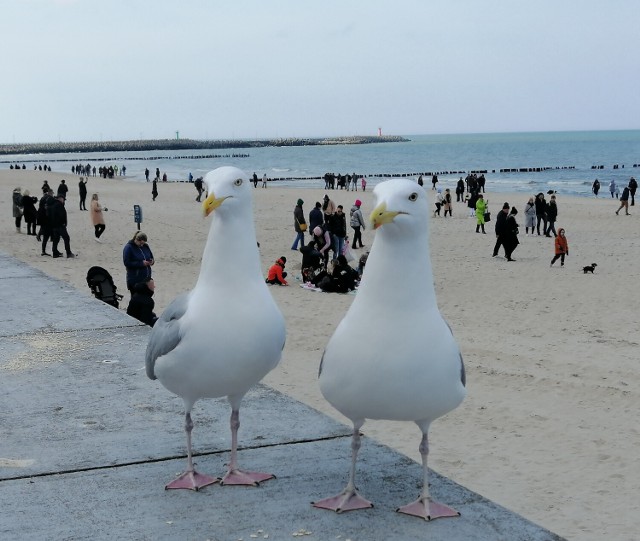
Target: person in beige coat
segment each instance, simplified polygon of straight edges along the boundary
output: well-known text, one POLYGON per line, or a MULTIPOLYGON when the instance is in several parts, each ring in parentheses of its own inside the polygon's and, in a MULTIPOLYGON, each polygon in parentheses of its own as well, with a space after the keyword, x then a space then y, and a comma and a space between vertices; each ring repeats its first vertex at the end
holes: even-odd
POLYGON ((91 205, 91 217, 95 230, 95 241, 101 243, 100 237, 106 228, 103 214, 103 210, 105 211, 109 210, 105 207, 102 207, 99 202, 99 197, 95 192, 92 196, 91 205))

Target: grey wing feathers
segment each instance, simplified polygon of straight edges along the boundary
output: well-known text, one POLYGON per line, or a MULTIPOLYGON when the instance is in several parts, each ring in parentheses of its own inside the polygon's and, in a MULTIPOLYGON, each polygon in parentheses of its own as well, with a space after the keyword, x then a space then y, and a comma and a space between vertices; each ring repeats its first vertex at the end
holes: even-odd
POLYGON ((155 361, 160 357, 175 349, 180 342, 181 338, 179 321, 185 313, 188 307, 188 303, 190 291, 179 296, 171 302, 156 322, 150 335, 145 357, 146 372, 149 379, 156 379, 154 371, 155 361))

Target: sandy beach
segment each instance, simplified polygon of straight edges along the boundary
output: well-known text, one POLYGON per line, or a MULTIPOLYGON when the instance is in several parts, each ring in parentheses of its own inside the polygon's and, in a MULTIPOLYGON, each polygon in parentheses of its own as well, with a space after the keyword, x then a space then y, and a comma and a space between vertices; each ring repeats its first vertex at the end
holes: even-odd
MULTIPOLYGON (((487 224, 487 235, 478 234, 464 204, 454 204, 452 218, 435 218, 430 221, 431 254, 438 304, 459 342, 466 363, 468 396, 463 405, 431 426, 431 468, 571 540, 633 540, 640 536, 638 494, 640 433, 637 422, 638 403, 637 270, 640 260, 637 248, 638 206, 630 207, 631 216, 615 215, 619 203, 606 192, 599 199, 558 197, 559 216, 556 228, 565 227, 571 251, 564 268, 548 266, 553 254, 553 238, 525 236, 523 210, 529 194, 493 194, 489 175, 486 196, 494 218, 505 200, 519 208, 520 244, 511 263, 502 257, 492 258, 494 221, 487 224), (597 262, 595 274, 583 274, 582 267, 597 262)), ((176 295, 194 286, 210 222, 203 218, 192 183, 159 183, 157 201, 151 201, 151 183, 89 178, 87 203, 97 191, 105 211, 106 229, 101 244, 95 242, 89 213, 78 210, 78 176, 67 174, 5 169, 0 170, 1 250, 75 287, 80 295, 91 295, 85 279, 88 268, 96 264, 108 269, 128 304, 121 250, 137 229, 133 219, 133 204, 143 206, 143 230, 155 255, 156 309, 158 315, 176 295), (43 179, 55 190, 63 177, 69 186, 67 205, 72 250, 79 255, 76 259, 42 257, 35 237, 27 236, 24 222, 18 235, 11 212, 11 194, 17 186, 40 198, 43 179)), ((265 380, 266 384, 333 417, 349 423, 322 398, 317 382, 317 370, 324 347, 354 296, 312 292, 299 287, 300 255, 290 250, 294 237, 292 212, 298 197, 304 200, 305 217, 325 190, 267 187, 253 190, 257 233, 264 273, 278 256, 287 256, 290 286, 270 288, 287 322, 287 343, 281 363, 265 380)), ((419 432, 413 423, 366 422, 363 432, 419 461, 419 432)), ((334 190, 329 195, 348 210, 358 197, 366 217, 373 208, 373 190, 353 192, 334 190)), ((367 228, 362 237, 367 249, 372 245, 374 232, 367 228)), ((350 450, 345 446, 343 460, 346 480, 350 450)), ((402 279, 401 264, 396 279, 402 279)))

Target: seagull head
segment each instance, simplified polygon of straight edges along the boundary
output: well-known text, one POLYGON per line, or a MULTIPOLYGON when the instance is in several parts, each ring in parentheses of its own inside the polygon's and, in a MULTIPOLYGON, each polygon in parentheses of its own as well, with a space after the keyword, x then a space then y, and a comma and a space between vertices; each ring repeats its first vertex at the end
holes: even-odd
MULTIPOLYGON (((203 212, 205 217, 208 216, 227 201, 246 201, 251 199, 248 193, 250 184, 248 175, 243 171, 235 167, 225 166, 216 169, 207 173, 204 178, 204 182, 207 187, 208 196, 203 203, 203 212)), ((228 203, 224 206, 233 206, 228 203)))
POLYGON ((413 181, 406 179, 394 179, 378 184, 373 191, 376 198, 376 206, 370 215, 371 226, 376 229, 389 224, 393 224, 401 228, 406 225, 412 227, 420 227, 426 231, 428 212, 428 204, 425 191, 413 181))

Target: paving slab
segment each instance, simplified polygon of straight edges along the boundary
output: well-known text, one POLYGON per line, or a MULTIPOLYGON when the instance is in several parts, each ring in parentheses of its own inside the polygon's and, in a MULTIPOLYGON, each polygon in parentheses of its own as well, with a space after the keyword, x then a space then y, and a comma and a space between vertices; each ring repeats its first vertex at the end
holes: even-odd
MULTIPOLYGON (((291 444, 250 450, 243 452, 244 461, 259 470, 274 472, 278 477, 257 487, 222 487, 214 484, 199 491, 164 491, 163 485, 184 468, 184 460, 172 460, 21 480, 2 482, 3 512, 0 516, 0 531, 3 539, 192 539, 229 541, 259 539, 294 539, 293 533, 312 532, 303 538, 323 540, 459 540, 550 541, 558 537, 450 481, 434 474, 432 485, 433 496, 461 511, 461 517, 428 522, 396 513, 395 508, 415 498, 419 494, 421 469, 415 462, 369 440, 364 441, 359 462, 359 490, 374 502, 375 508, 339 514, 314 508, 309 502, 339 492, 346 482, 349 463, 349 439, 307 442, 303 447, 291 444)), ((198 458, 198 468, 204 471, 222 471, 227 456, 217 453, 198 458)))
MULTIPOLYGON (((70 286, 0 253, 0 290, 5 308, 0 321, 0 540, 164 539, 213 540, 290 539, 299 537, 322 540, 477 540, 534 541, 561 540, 557 535, 433 472, 431 479, 432 496, 460 511, 462 517, 428 522, 396 513, 394 509, 418 497, 422 480, 422 467, 406 457, 365 437, 358 462, 358 487, 376 505, 373 509, 339 514, 313 508, 309 502, 339 492, 346 483, 350 461, 350 428, 261 384, 246 395, 241 412, 239 465, 252 470, 273 472, 278 477, 257 487, 207 487, 198 492, 165 490, 164 485, 185 468, 184 411, 182 401, 145 376, 144 352, 149 331, 123 312, 77 292, 70 286)), ((224 473, 229 457, 229 407, 224 399, 199 401, 194 410, 195 460, 200 471, 218 476, 224 473)))

